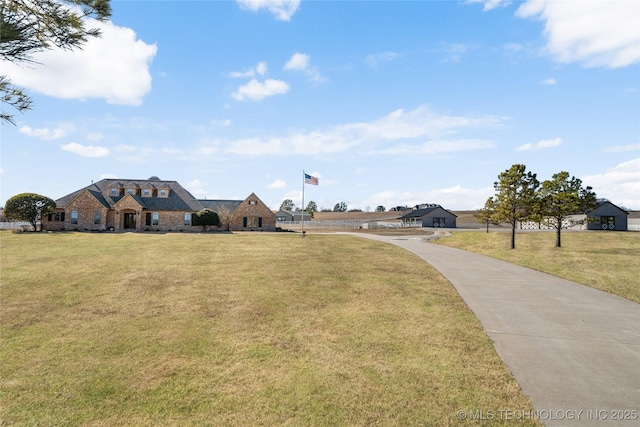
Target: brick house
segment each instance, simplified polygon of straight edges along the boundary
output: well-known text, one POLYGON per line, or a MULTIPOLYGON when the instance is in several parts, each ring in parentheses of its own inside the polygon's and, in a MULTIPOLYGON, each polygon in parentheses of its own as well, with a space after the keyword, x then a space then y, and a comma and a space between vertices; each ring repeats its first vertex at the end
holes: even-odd
POLYGON ((226 230, 238 231, 247 230, 275 231, 275 215, 253 192, 244 200, 198 200, 176 181, 164 181, 155 176, 145 180, 130 180, 104 179, 56 200, 56 212, 42 219, 42 230, 115 231, 199 231, 201 227, 193 226, 193 216, 202 209, 209 208, 217 212, 226 230))

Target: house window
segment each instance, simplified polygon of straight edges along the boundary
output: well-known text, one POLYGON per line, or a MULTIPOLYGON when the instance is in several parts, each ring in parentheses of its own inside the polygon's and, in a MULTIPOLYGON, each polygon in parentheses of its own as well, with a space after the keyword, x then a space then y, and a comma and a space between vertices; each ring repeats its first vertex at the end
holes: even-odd
POLYGON ((190 226, 191 224, 191 213, 185 213, 184 216, 184 225, 186 226, 190 226))
POLYGON ((78 211, 76 210, 72 210, 70 214, 70 223, 73 224, 78 224, 78 211))
POLYGON ((157 212, 153 212, 152 215, 152 225, 157 226, 159 223, 159 213, 157 212))
POLYGON ((243 227, 246 228, 261 228, 262 226, 262 217, 244 217, 243 220, 243 227))
POLYGON ((128 188, 127 191, 127 193, 131 195, 135 195, 135 189, 131 188, 128 188))
POLYGON ((111 196, 117 196, 119 192, 117 188, 111 188, 111 196))
POLYGON ((52 214, 48 214, 48 220, 49 222, 54 221, 58 222, 59 221, 64 221, 64 212, 62 212, 62 220, 61 218, 61 214, 60 212, 56 212, 52 214))
POLYGON ((250 200, 249 203, 249 205, 257 205, 257 201, 253 200, 250 200))
POLYGON ((163 189, 162 188, 159 192, 160 197, 167 197, 167 190, 163 189))
POLYGON ((151 195, 151 193, 150 189, 144 189, 143 192, 143 196, 148 197, 152 196, 151 195))
POLYGON ((102 215, 101 211, 95 211, 94 214, 94 224, 99 225, 97 224, 101 224, 101 219, 102 215))

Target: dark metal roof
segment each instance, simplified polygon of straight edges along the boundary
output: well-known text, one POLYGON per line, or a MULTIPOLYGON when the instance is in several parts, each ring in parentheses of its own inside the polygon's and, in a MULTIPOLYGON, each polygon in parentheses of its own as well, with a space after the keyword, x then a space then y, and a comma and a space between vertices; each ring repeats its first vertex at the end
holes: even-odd
POLYGON ((628 215, 630 213, 624 209, 623 209, 618 206, 607 200, 598 200, 597 202, 598 206, 592 210, 587 212, 587 214, 591 214, 594 213, 604 207, 608 205, 628 215))
POLYGON ((307 219, 311 219, 312 215, 306 211, 297 211, 285 210, 281 210, 275 213, 276 217, 288 216, 292 221, 301 221, 304 216, 305 221, 307 219))
POLYGON ((419 218, 433 211, 440 209, 446 212, 455 217, 457 217, 456 215, 440 206, 434 206, 436 207, 432 207, 415 210, 406 214, 401 217, 401 219, 415 218, 419 218))

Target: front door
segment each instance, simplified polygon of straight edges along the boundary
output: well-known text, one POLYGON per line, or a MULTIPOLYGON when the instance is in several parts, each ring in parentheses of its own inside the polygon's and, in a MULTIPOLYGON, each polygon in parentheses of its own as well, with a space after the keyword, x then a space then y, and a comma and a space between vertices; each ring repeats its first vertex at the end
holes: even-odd
POLYGON ((604 230, 615 230, 615 217, 613 216, 602 216, 601 219, 601 228, 604 230))
POLYGON ((136 214, 134 213, 125 213, 124 216, 124 229, 135 229, 136 227, 136 214))

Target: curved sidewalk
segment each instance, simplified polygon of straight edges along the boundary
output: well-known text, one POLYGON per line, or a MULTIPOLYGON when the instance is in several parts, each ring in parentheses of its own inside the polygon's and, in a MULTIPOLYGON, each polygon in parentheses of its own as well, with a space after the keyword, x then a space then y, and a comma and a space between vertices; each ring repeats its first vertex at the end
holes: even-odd
MULTIPOLYGON (((615 426, 640 426, 640 304, 591 288, 524 267, 466 251, 429 243, 418 237, 379 236, 352 233, 359 236, 394 244, 414 253, 430 264, 448 279, 478 318, 495 347, 526 395, 530 398, 543 423, 548 426, 615 426)), ((522 408, 499 408, 506 410, 518 410, 522 408)))

